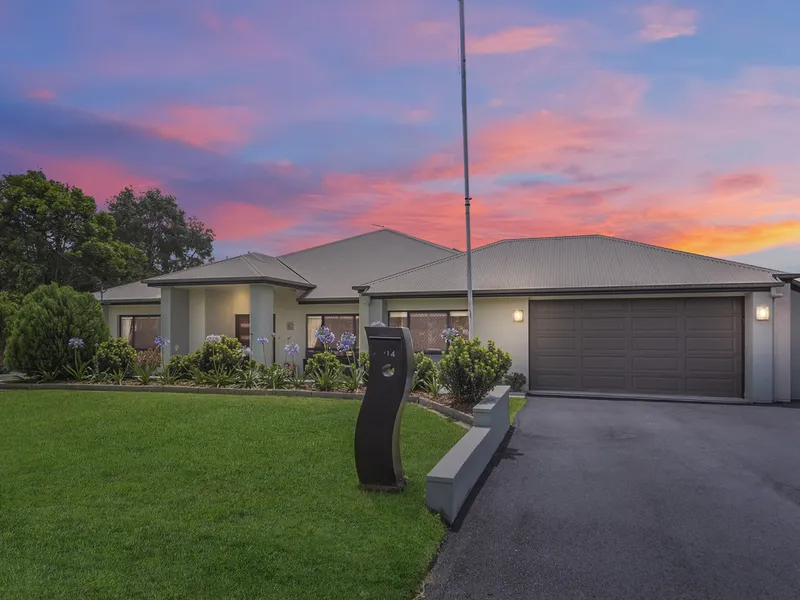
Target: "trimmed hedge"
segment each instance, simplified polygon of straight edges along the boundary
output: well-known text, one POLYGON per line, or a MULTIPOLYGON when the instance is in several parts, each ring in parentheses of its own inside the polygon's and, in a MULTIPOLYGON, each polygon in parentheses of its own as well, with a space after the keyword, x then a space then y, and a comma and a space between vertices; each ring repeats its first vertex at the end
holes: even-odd
POLYGON ((98 348, 96 358, 101 372, 113 372, 120 371, 130 374, 136 357, 136 351, 125 338, 112 338, 101 343, 98 348))
POLYGON ((41 286, 25 297, 13 322, 6 349, 6 359, 11 368, 30 374, 46 373, 53 377, 65 376, 65 366, 75 363, 75 351, 67 345, 70 338, 81 338, 85 345, 77 352, 81 361, 91 360, 100 344, 109 339, 109 328, 105 321, 101 305, 90 293, 80 293, 67 286, 53 284, 41 286))
POLYGON ((472 405, 477 404, 499 383, 510 369, 512 364, 510 354, 496 347, 493 341, 489 341, 484 348, 478 339, 466 340, 462 338, 457 338, 452 341, 449 349, 439 364, 443 384, 455 398, 457 403, 472 405))

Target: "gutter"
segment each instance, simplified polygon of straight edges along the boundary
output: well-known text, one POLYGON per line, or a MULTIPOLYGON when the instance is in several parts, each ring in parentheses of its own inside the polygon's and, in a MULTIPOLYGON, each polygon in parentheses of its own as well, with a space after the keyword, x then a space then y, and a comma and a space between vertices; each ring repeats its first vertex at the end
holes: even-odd
POLYGON ((143 281, 149 287, 172 287, 191 286, 214 285, 229 285, 259 283, 272 284, 297 289, 310 290, 315 288, 316 286, 312 284, 304 284, 292 281, 274 278, 256 277, 244 277, 246 278, 226 279, 211 279, 205 278, 178 280, 162 281, 152 279, 143 281))

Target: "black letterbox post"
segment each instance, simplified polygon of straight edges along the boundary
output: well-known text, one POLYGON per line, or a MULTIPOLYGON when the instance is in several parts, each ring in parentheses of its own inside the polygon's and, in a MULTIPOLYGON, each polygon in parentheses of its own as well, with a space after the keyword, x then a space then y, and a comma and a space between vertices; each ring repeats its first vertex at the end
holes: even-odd
POLYGON ((366 390, 357 421, 355 435, 355 462, 360 483, 365 489, 392 491, 402 491, 405 481, 401 460, 399 441, 403 409, 411 389, 414 366, 413 346, 408 328, 378 327, 365 327, 369 344, 370 369, 366 390))

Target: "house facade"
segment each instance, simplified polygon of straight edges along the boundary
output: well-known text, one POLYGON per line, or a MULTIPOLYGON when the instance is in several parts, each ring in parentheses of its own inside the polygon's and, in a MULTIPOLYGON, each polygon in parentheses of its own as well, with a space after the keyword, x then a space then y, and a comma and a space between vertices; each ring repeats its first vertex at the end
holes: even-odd
MULTIPOLYGON (((604 236, 575 236, 501 241, 473 251, 475 335, 483 340, 491 339, 513 356, 513 370, 525 374, 532 394, 673 398, 726 398, 752 402, 784 402, 800 398, 800 285, 796 275, 604 236)), ((370 233, 278 257, 253 253, 107 291, 102 300, 113 335, 127 336, 135 346, 145 345, 156 330, 171 340, 170 352, 192 352, 212 333, 235 336, 254 349, 254 358, 264 359, 255 341, 258 336, 276 334, 267 351, 267 362, 284 362, 283 347, 289 340, 297 343, 306 357, 319 349, 312 331, 325 324, 336 333, 358 332, 360 347, 365 347, 364 325, 377 321, 410 328, 415 349, 437 357, 446 349, 440 333, 447 327, 468 329, 465 254, 384 228, 370 233)))

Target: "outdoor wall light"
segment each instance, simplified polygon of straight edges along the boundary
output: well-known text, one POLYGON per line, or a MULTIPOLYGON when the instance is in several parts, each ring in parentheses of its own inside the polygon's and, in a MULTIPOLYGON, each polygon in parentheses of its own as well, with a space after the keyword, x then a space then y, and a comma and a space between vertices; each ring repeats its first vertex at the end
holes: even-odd
POLYGON ((519 309, 513 311, 513 321, 517 323, 520 323, 524 321, 524 314, 523 310, 519 309))
POLYGON ((768 321, 770 318, 770 311, 769 306, 756 306, 756 320, 761 321, 768 321))

